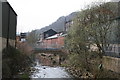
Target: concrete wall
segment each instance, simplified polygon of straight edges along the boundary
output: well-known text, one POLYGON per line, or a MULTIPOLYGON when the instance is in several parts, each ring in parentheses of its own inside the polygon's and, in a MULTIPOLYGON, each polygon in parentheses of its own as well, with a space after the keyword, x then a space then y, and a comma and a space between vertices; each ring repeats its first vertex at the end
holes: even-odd
POLYGON ((0 38, 2 35, 2 3, 0 1, 0 38))
POLYGON ((107 69, 115 72, 120 73, 120 58, 111 57, 107 56, 104 56, 103 59, 103 67, 107 69))

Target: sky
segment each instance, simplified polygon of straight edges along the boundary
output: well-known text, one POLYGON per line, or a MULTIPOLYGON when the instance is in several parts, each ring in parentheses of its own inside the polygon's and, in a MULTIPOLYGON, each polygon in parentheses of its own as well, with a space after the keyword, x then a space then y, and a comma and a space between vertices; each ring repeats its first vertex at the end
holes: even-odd
POLYGON ((17 33, 24 32, 26 32, 37 29, 41 29, 41 28, 49 25, 56 21, 59 17, 64 16, 66 16, 73 12, 78 11, 79 11, 84 8, 85 8, 85 5, 91 4, 91 3, 99 0, 7 0, 13 8, 17 14, 18 15, 17 18, 17 33))

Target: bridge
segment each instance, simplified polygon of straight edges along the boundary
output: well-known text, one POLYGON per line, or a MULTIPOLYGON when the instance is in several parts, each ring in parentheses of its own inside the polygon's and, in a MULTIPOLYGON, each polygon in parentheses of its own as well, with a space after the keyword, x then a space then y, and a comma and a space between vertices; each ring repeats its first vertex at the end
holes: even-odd
MULTIPOLYGON (((58 64, 61 64, 62 60, 63 62, 64 60, 67 55, 64 49, 58 48, 34 48, 33 53, 35 54, 39 57, 37 58, 41 58, 39 59, 44 62, 42 63, 47 63, 45 62, 44 61, 46 60, 50 60, 53 61, 51 59, 54 58, 53 60, 54 62, 54 59, 56 63, 56 60, 58 64), (52 57, 50 57, 50 54, 52 54, 52 57), (36 54, 40 54, 38 55, 36 54), (47 54, 48 54, 48 55, 47 56, 47 54)), ((53 63, 52 62, 52 64, 53 64, 53 63)))
POLYGON ((65 52, 63 49, 59 48, 34 48, 33 53, 37 54, 38 53, 45 53, 58 54, 64 54, 65 52))

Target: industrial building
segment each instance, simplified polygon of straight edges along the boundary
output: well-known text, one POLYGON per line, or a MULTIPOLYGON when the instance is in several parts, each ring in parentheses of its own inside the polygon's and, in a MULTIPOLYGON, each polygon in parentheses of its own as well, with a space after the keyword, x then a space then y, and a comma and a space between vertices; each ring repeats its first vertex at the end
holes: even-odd
POLYGON ((1 51, 0 49, 1 52, 4 48, 8 47, 8 45, 10 45, 14 47, 15 47, 16 32, 17 18, 17 14, 16 13, 11 6, 6 0, 0 0, 0 31, 1 29, 0 34, 0 47, 1 51))

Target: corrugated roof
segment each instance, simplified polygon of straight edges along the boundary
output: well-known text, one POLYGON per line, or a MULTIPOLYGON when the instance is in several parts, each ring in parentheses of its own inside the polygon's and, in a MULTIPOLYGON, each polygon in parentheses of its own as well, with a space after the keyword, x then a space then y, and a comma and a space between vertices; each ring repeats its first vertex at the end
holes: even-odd
POLYGON ((63 37, 67 35, 68 34, 56 34, 52 36, 51 36, 45 39, 52 39, 60 37, 63 37))
POLYGON ((47 38, 45 39, 51 39, 59 37, 58 36, 58 34, 56 34, 47 38))

